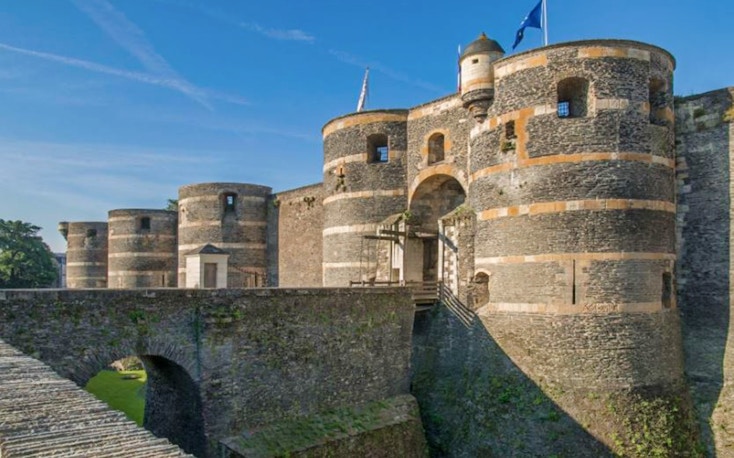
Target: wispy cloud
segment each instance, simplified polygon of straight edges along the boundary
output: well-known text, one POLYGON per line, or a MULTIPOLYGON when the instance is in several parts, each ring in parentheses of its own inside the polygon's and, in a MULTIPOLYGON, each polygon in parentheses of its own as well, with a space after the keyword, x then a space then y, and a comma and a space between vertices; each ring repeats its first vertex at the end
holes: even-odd
POLYGON ((328 53, 340 61, 344 63, 362 68, 369 67, 371 70, 379 72, 394 80, 402 82, 433 92, 440 93, 446 93, 445 89, 433 84, 409 76, 403 73, 393 69, 377 61, 369 61, 360 57, 344 51, 330 49, 328 53))
POLYGON ((206 93, 179 75, 162 56, 157 53, 146 37, 143 31, 133 23, 121 12, 116 9, 105 0, 72 0, 75 6, 100 27, 112 40, 138 60, 147 71, 170 82, 171 86, 207 108, 212 109, 207 99, 206 93))
MULTIPOLYGON (((146 84, 163 87, 187 94, 192 88, 187 86, 182 86, 181 81, 175 78, 170 78, 146 73, 130 71, 116 68, 81 59, 12 46, 4 43, 0 43, 0 50, 8 51, 49 61, 98 73, 115 76, 135 81, 146 84)), ((207 95, 210 98, 221 100, 226 102, 244 105, 248 103, 246 99, 240 96, 225 94, 196 87, 193 90, 201 94, 205 101, 207 95)))
POLYGON ((316 39, 316 37, 300 29, 283 29, 264 26, 255 22, 240 21, 220 10, 212 8, 203 4, 182 0, 156 0, 157 2, 178 7, 191 9, 203 14, 217 21, 244 29, 245 30, 259 34, 272 39, 290 41, 296 41, 309 43, 313 43, 316 39))
POLYGON ((280 40, 302 41, 303 42, 312 43, 315 41, 315 37, 299 29, 281 29, 265 27, 253 22, 240 22, 235 24, 246 30, 258 33, 269 38, 280 40))

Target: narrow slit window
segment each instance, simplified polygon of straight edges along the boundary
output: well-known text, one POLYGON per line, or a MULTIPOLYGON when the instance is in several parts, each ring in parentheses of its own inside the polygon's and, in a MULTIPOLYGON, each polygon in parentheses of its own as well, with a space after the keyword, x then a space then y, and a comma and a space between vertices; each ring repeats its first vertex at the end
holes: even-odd
POLYGON ((139 230, 144 231, 149 231, 151 227, 151 221, 150 217, 141 217, 140 220, 139 226, 139 230))
POLYGON ((224 195, 223 200, 224 212, 227 213, 231 212, 235 212, 236 206, 236 194, 232 193, 228 193, 224 195))
POLYGON ((666 126, 668 122, 665 117, 666 99, 667 101, 666 87, 663 80, 654 78, 650 81, 649 86, 648 103, 649 101, 649 122, 654 125, 666 126))
POLYGON ((516 138, 515 127, 515 121, 508 121, 505 125, 505 139, 508 140, 514 139, 516 138))

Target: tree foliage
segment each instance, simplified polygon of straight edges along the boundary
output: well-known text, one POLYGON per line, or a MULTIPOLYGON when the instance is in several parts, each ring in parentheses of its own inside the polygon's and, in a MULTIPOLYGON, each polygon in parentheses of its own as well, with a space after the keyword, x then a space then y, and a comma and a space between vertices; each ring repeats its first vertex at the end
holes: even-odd
POLYGON ((167 205, 165 209, 165 210, 172 211, 178 211, 178 199, 168 199, 167 201, 167 205))
POLYGON ((0 288, 39 288, 51 286, 57 278, 58 272, 53 256, 49 248, 38 234, 41 228, 30 223, 0 219, 0 288))

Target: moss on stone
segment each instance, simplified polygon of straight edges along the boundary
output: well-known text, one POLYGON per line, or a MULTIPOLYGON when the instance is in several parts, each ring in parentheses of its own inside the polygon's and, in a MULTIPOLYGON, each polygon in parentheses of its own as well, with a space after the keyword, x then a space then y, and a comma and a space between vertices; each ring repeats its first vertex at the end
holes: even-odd
MULTIPOLYGON (((312 415, 294 418, 251 431, 245 431, 242 435, 226 439, 222 442, 229 450, 230 456, 258 457, 275 456, 310 455, 310 451, 320 450, 319 456, 341 456, 339 442, 352 442, 355 437, 383 429, 408 428, 402 433, 422 438, 417 405, 412 396, 398 396, 386 400, 373 402, 362 406, 335 409, 312 415)), ((390 453, 397 451, 377 438, 373 438, 376 445, 390 453)), ((412 450, 414 456, 426 456, 426 451, 424 443, 422 449, 412 450)), ((348 448, 353 450, 354 444, 350 444, 348 448)), ((393 444, 400 449, 402 444, 393 444)))

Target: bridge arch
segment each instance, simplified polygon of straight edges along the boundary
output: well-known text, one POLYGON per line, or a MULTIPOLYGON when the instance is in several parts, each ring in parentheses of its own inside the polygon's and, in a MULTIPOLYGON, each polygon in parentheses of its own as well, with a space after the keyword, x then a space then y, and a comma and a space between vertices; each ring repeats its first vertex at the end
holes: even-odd
POLYGON ((142 361, 147 377, 143 426, 158 437, 165 437, 188 453, 198 456, 205 456, 207 446, 198 373, 194 360, 184 349, 170 342, 165 343, 157 339, 145 340, 141 338, 130 342, 120 342, 112 341, 85 351, 83 356, 79 357, 75 366, 59 370, 53 360, 47 359, 47 363, 58 372, 84 388, 90 379, 113 362, 128 356, 137 356, 142 361))

